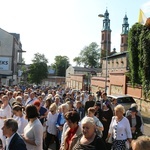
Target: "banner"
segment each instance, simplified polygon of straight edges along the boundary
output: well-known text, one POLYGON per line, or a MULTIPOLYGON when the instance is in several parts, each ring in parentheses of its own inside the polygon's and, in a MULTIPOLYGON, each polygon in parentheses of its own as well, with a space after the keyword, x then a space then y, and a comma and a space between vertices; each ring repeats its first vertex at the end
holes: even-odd
POLYGON ((0 70, 9 70, 9 57, 0 57, 0 70))

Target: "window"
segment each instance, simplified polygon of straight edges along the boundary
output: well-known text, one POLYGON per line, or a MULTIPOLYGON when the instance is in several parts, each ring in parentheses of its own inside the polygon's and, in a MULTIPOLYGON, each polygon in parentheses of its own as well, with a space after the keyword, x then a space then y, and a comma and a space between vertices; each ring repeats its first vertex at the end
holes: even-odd
POLYGON ((121 41, 122 45, 123 44, 124 40, 122 36, 121 41))
POLYGON ((104 39, 104 32, 102 35, 102 42, 104 39))

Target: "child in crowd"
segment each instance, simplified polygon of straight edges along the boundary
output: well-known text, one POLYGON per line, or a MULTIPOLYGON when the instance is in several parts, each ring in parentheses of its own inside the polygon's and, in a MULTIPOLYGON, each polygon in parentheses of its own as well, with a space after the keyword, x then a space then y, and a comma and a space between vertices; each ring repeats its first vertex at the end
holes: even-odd
POLYGON ((101 138, 102 136, 102 132, 104 129, 103 125, 98 118, 94 115, 95 113, 95 107, 92 107, 88 108, 88 115, 86 116, 91 117, 94 119, 96 127, 97 127, 97 133, 101 138))

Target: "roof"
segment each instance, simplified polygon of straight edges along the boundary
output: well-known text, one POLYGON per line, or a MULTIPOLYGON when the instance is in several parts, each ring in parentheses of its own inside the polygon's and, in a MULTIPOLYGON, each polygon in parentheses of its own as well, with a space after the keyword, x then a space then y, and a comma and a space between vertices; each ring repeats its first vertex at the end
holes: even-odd
POLYGON ((20 34, 14 33, 9 33, 12 35, 17 39, 18 42, 20 38, 20 34))
MULTIPOLYGON (((107 57, 110 58, 117 57, 122 55, 126 55, 128 52, 129 51, 124 51, 122 52, 118 52, 113 54, 107 57)), ((106 59, 106 57, 102 58, 105 59, 106 59)))
POLYGON ((80 71, 84 72, 82 71, 89 72, 96 72, 96 73, 101 71, 101 68, 90 68, 84 67, 80 67, 74 66, 76 67, 73 67, 75 71, 80 71))

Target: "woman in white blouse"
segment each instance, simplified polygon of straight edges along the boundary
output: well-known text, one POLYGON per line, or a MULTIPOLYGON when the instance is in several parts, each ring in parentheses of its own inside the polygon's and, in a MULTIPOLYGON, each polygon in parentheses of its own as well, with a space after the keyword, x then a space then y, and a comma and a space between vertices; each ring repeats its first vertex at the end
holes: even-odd
POLYGON ((39 119, 38 118, 39 115, 38 112, 37 108, 33 105, 28 105, 26 108, 25 113, 26 111, 26 117, 28 120, 29 121, 27 125, 24 129, 24 134, 22 136, 26 144, 27 150, 42 150, 43 144, 43 127, 39 119))
POLYGON ((112 150, 125 150, 126 148, 126 141, 128 141, 130 143, 132 139, 132 136, 129 122, 127 118, 123 115, 125 112, 125 110, 123 106, 119 104, 119 105, 116 106, 114 110, 115 110, 115 116, 112 117, 111 123, 109 129, 108 136, 106 140, 107 142, 110 137, 112 134, 112 142, 113 140, 112 146, 112 150))
POLYGON ((12 117, 17 121, 18 125, 18 128, 17 133, 21 134, 19 135, 23 134, 24 130, 24 129, 28 123, 28 120, 26 119, 24 114, 23 113, 24 107, 23 107, 20 105, 14 105, 12 109, 13 111, 14 116, 12 117))
POLYGON ((58 116, 58 113, 56 112, 57 108, 57 106, 54 102, 53 105, 52 103, 49 109, 49 112, 47 116, 46 129, 46 136, 44 141, 45 145, 43 146, 45 146, 44 150, 48 150, 49 145, 52 144, 55 140, 56 144, 56 150, 59 150, 60 144, 59 145, 59 140, 57 136, 57 131, 56 124, 58 116))
POLYGON ((5 95, 3 97, 2 95, 2 100, 3 104, 1 105, 0 112, 0 138, 2 141, 3 148, 4 148, 6 144, 6 140, 4 139, 6 139, 4 135, 3 137, 2 128, 4 124, 4 119, 11 118, 12 113, 11 112, 11 108, 8 103, 9 99, 8 101, 8 97, 9 96, 5 95))

